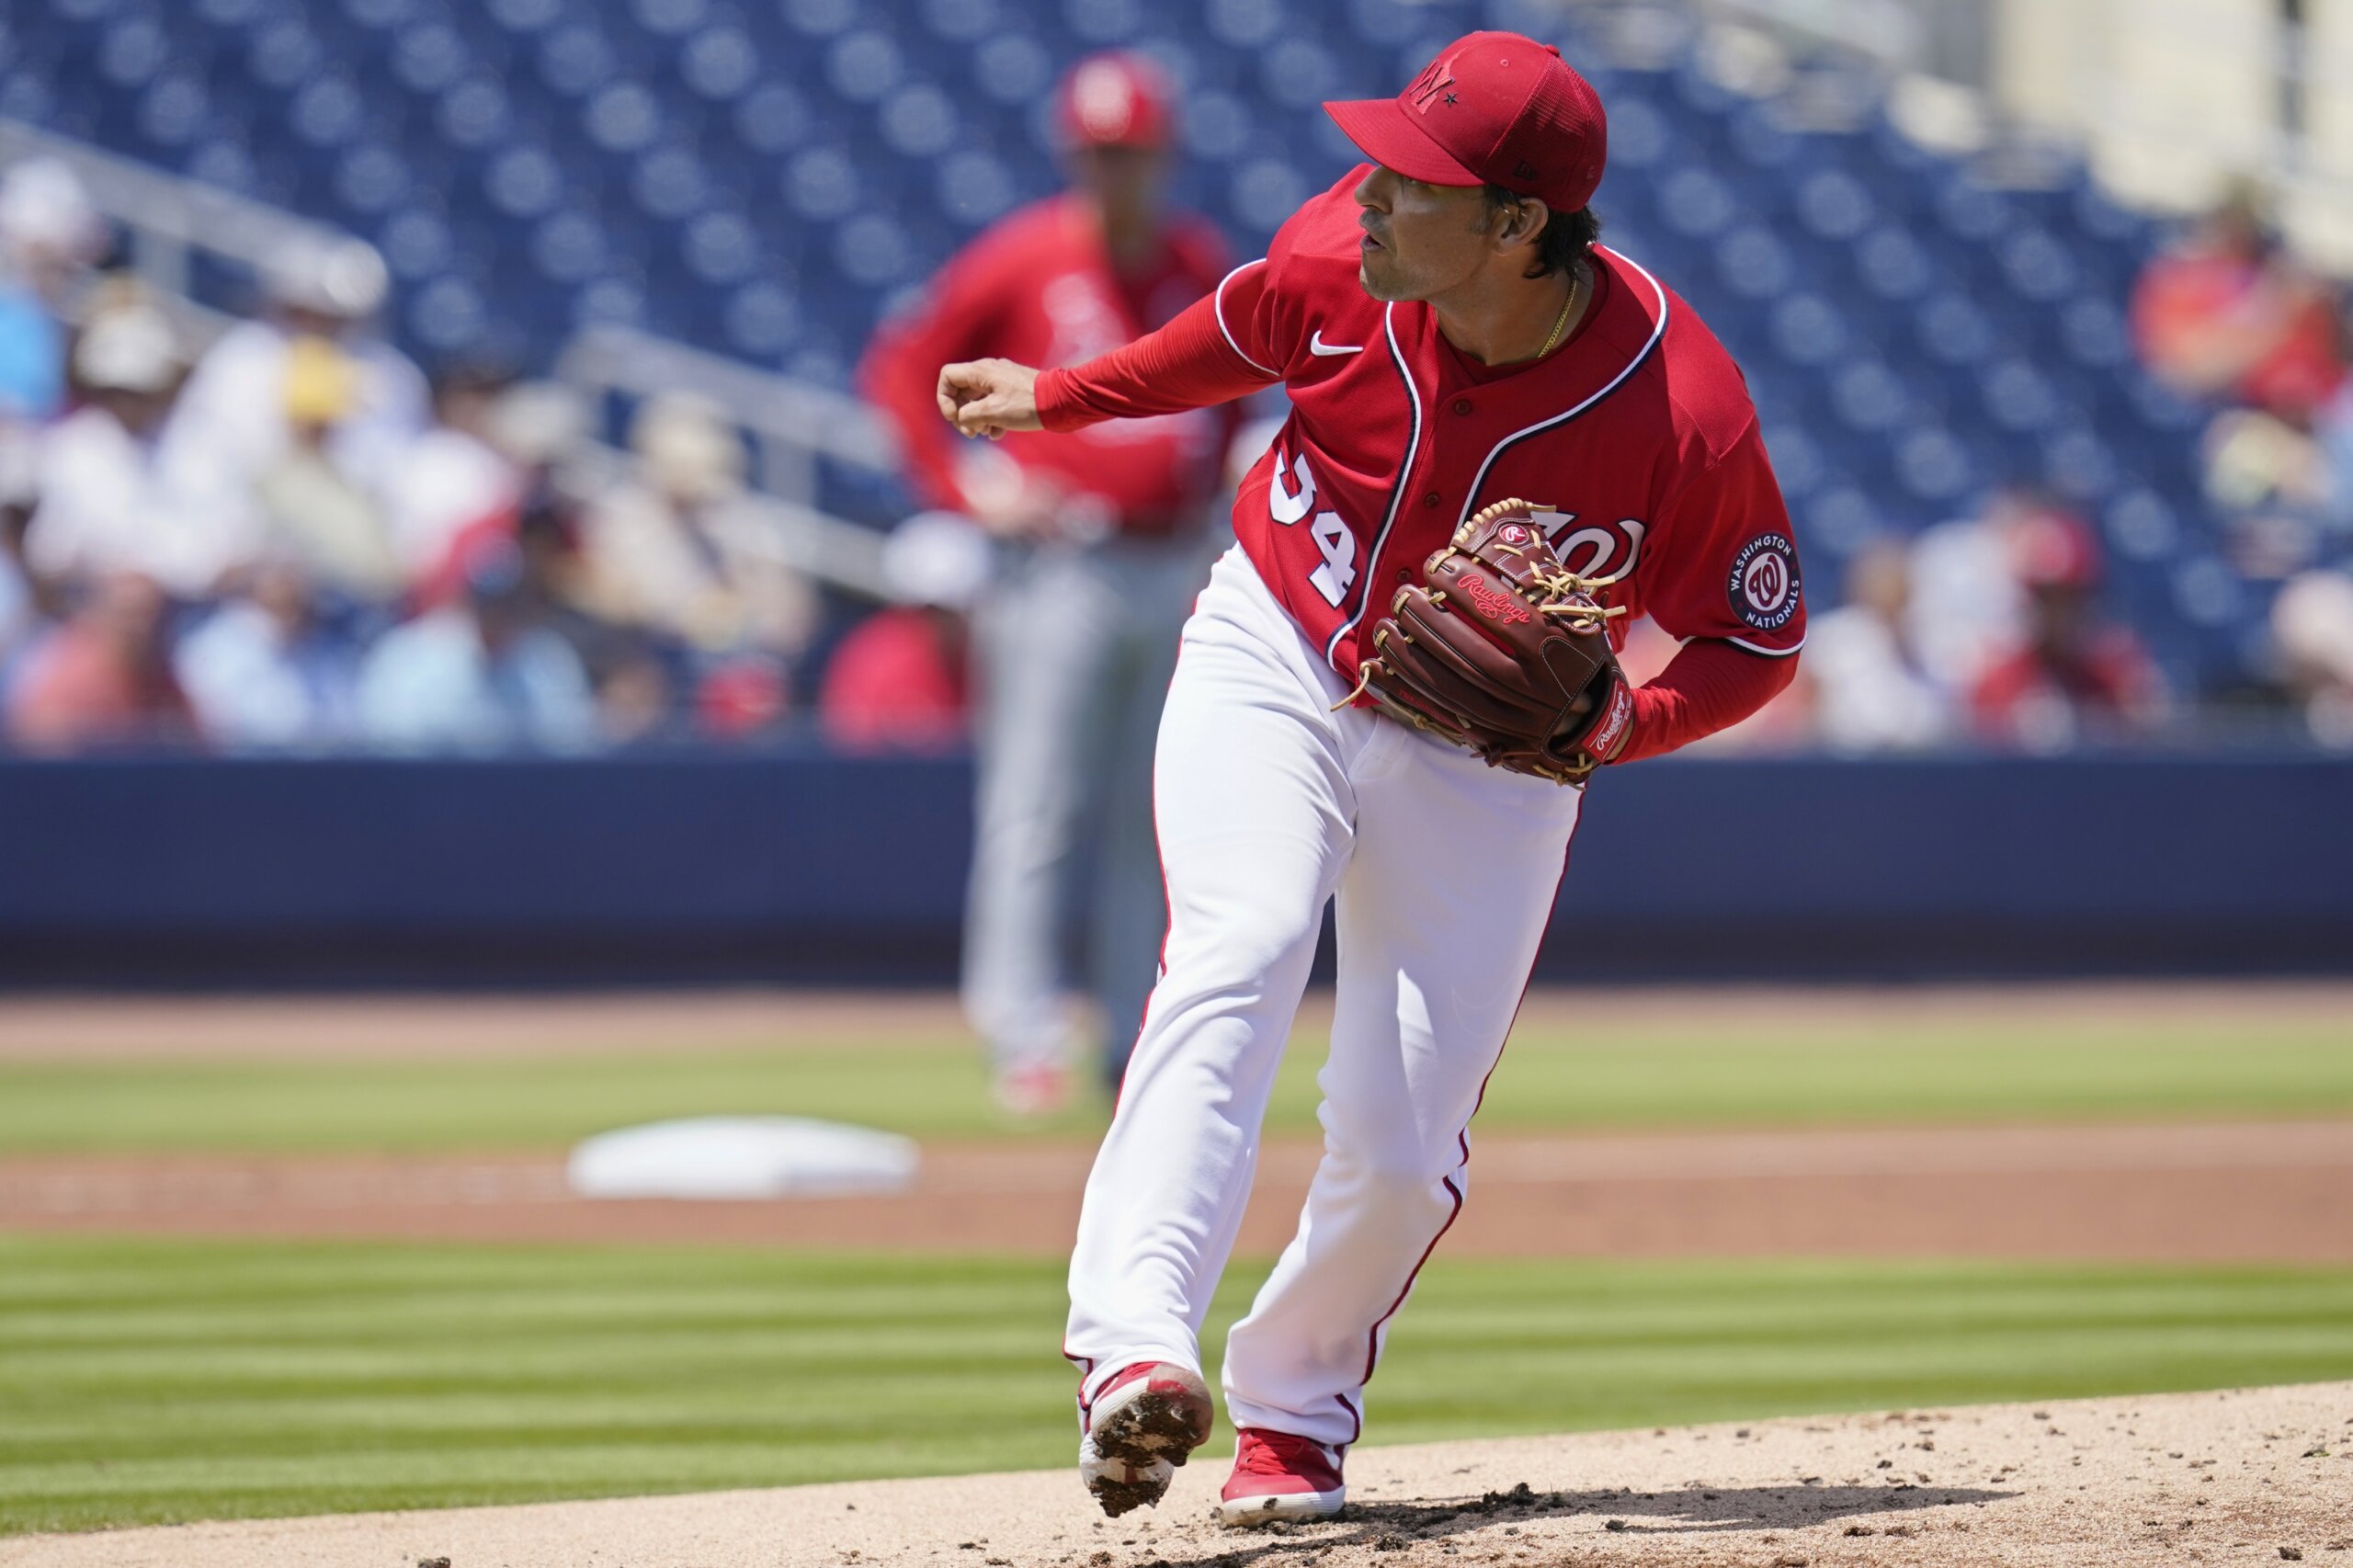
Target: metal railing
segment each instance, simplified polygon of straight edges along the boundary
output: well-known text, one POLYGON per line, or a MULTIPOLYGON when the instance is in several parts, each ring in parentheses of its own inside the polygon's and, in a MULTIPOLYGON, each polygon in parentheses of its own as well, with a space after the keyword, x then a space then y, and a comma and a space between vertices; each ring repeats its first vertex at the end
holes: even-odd
POLYGON ((756 441, 761 483, 770 493, 807 504, 815 498, 815 465, 821 457, 873 472, 892 472, 896 466, 896 446, 886 426, 869 406, 847 395, 617 324, 595 324, 580 331, 557 358, 554 375, 597 398, 612 392, 640 398, 668 391, 692 391, 716 399, 756 441))
MULTIPOLYGON (((881 560, 884 536, 877 530, 843 519, 801 502, 755 489, 728 500, 728 508, 761 527, 747 538, 760 541, 761 553, 813 580, 866 597, 882 600, 890 596, 881 560)), ((599 440, 586 440, 574 447, 565 459, 565 483, 589 494, 627 482, 635 462, 631 454, 599 440)))
POLYGON ((74 170, 98 210, 128 233, 134 272, 161 292, 184 301, 189 296, 190 256, 201 251, 258 272, 290 247, 353 238, 340 230, 196 181, 165 172, 17 120, 0 119, 0 163, 11 164, 34 157, 52 158, 74 170))

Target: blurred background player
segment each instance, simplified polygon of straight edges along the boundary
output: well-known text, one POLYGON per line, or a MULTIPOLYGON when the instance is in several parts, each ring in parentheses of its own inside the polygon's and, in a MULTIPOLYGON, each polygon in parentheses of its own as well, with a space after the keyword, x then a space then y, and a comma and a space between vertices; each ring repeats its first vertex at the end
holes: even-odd
POLYGON ((1070 189, 1010 214, 949 261, 917 306, 877 334, 860 380, 899 434, 911 483, 933 504, 968 514, 999 540, 995 574, 973 610, 979 785, 977 845, 968 904, 962 989, 967 1015, 990 1049, 999 1102, 1017 1115, 1048 1113, 1064 1102, 1089 1028, 1100 1035, 1102 1073, 1116 1085, 1152 983, 1165 917, 1149 815, 1152 748, 1185 614, 1206 573, 1212 498, 1235 416, 1219 410, 1105 425, 1074 435, 1021 434, 995 446, 958 442, 938 415, 933 391, 939 364, 997 355, 1044 367, 1078 364, 1159 326, 1214 288, 1226 267, 1224 245, 1206 221, 1168 209, 1163 192, 1173 128, 1172 91, 1155 66, 1139 56, 1109 52, 1082 60, 1061 85, 1056 108, 1070 189), (1079 871, 1093 869, 1085 986, 1097 1016, 1090 1025, 1071 1004, 1060 961, 1079 871))

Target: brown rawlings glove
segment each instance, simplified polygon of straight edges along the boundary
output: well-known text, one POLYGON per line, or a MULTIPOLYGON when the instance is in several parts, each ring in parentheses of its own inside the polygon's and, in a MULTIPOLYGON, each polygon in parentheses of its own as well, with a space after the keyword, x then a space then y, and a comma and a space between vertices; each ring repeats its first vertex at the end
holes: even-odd
POLYGON ((1593 593, 1612 580, 1576 577, 1561 566, 1529 503, 1514 498, 1487 506, 1461 526, 1449 544, 1424 562, 1425 585, 1401 587, 1374 632, 1375 657, 1365 661, 1358 687, 1382 712, 1479 753, 1490 766, 1579 785, 1620 744, 1631 717, 1631 698, 1606 634, 1607 620, 1624 609, 1599 606, 1593 593))

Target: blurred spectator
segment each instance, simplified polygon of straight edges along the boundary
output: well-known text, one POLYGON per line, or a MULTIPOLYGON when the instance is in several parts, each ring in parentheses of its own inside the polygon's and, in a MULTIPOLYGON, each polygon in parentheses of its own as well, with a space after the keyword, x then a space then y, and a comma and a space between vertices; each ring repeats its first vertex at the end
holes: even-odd
POLYGON ((580 391, 562 382, 542 380, 511 383, 502 388, 491 405, 483 426, 485 437, 497 452, 520 470, 525 491, 545 479, 588 437, 592 413, 580 391))
POLYGON ((170 453, 158 437, 187 366, 182 342, 171 321, 151 304, 129 304, 107 309, 90 320, 75 347, 71 366, 85 402, 44 435, 38 502, 27 531, 28 565, 39 576, 72 580, 125 572, 141 574, 181 595, 201 595, 250 550, 251 514, 242 499, 228 493, 197 449, 170 453))
POLYGON ((497 370, 480 369, 450 378, 442 424, 420 441, 419 487, 396 503, 405 519, 398 537, 407 540, 413 598, 423 607, 438 606, 462 596, 465 567, 484 542, 503 539, 523 543, 548 606, 568 606, 583 616, 596 613, 581 600, 586 567, 568 496, 560 506, 557 466, 585 437, 589 415, 577 392, 555 382, 507 382, 497 370), (537 508, 556 526, 537 543, 562 542, 560 551, 540 554, 525 537, 537 508), (494 379, 494 395, 481 396, 494 379))
POLYGON ((195 368, 165 437, 168 445, 184 444, 223 468, 232 486, 248 493, 286 452, 296 435, 287 411, 290 358, 298 338, 331 338, 348 355, 352 368, 348 408, 323 449, 348 481, 377 498, 390 494, 428 416, 425 379, 411 362, 377 335, 369 324, 388 291, 384 263, 371 247, 357 240, 319 238, 289 246, 266 278, 268 314, 233 326, 216 341, 195 368))
POLYGON ((2272 415, 2256 410, 2229 410, 2213 417, 2200 442, 2208 497, 2228 512, 2276 506, 2300 510, 2325 510, 2335 505, 2328 449, 2312 434, 2272 415))
POLYGON ((0 419, 46 420, 61 409, 64 395, 65 334, 61 322, 72 306, 77 287, 106 248, 108 235, 78 177, 63 162, 40 157, 16 165, 0 180, 0 419))
POLYGON ((351 642, 321 623, 313 590, 301 567, 282 558, 259 564, 244 595, 222 604, 180 642, 174 661, 177 677, 207 737, 226 750, 324 750, 354 739, 357 653, 351 642))
POLYGON ((694 689, 695 721, 701 733, 711 739, 741 742, 775 730, 790 710, 790 690, 784 669, 777 659, 757 653, 731 654, 702 671, 694 689))
POLYGON ((587 664, 595 692, 600 731, 606 743, 618 747, 656 738, 671 727, 676 694, 670 670, 650 651, 631 643, 610 646, 606 658, 587 664))
POLYGON ((661 632, 699 646, 722 650, 736 642, 739 622, 717 546, 699 525, 701 512, 740 492, 746 462, 741 439, 717 403, 698 394, 669 392, 646 399, 632 420, 629 439, 638 460, 636 475, 592 501, 582 520, 583 604, 606 619, 661 632))
POLYGON ((907 519, 893 529, 881 552, 881 572, 897 602, 861 622, 839 643, 827 667, 820 701, 825 738, 837 749, 859 753, 937 750, 963 741, 968 724, 968 610, 985 583, 990 567, 988 540, 976 527, 951 513, 925 513, 907 519))
POLYGON ((1815 731, 1823 742, 1836 750, 1912 749, 1934 745, 1952 738, 1956 709, 1951 692, 1931 676, 1913 642, 1909 612, 1912 597, 1909 550, 1902 540, 1881 538, 1859 550, 1847 565, 1846 603, 1813 622, 1799 681, 1811 686, 1815 731))
POLYGON ((483 540, 466 564, 464 597, 392 630, 370 650, 360 673, 358 707, 362 734, 383 749, 412 752, 531 750, 574 752, 592 748, 599 736, 595 699, 581 662, 563 638, 543 625, 529 584, 522 551, 511 539, 483 540))
POLYGON ((112 574, 98 579, 79 612, 28 648, 7 696, 7 732, 14 744, 25 751, 57 754, 161 741, 188 741, 196 737, 190 711, 170 669, 165 638, 167 600, 154 583, 134 574, 112 574))
POLYGON ((512 511, 520 498, 525 476, 493 437, 501 398, 514 388, 515 377, 502 366, 460 363, 443 369, 432 383, 433 425, 414 444, 389 494, 392 542, 407 578, 415 582, 447 571, 454 551, 491 517, 512 511))
MULTIPOLYGON (((638 630, 604 621, 578 608, 574 587, 582 574, 574 505, 562 490, 542 477, 524 499, 515 518, 514 538, 521 551, 529 590, 543 610, 543 623, 565 642, 582 664, 594 688, 602 737, 610 744, 624 744, 654 738, 672 726, 676 689, 672 668, 650 639, 638 630)), ((532 389, 524 388, 509 399, 530 395, 532 389)), ((528 441, 513 449, 532 450, 528 441)), ((549 404, 529 416, 551 412, 549 404)), ((515 439, 510 429, 502 442, 515 439)))
POLYGON ((38 495, 39 446, 33 433, 22 427, 0 424, 0 690, 5 690, 10 657, 32 632, 44 608, 24 559, 24 539, 38 495))
POLYGON ((2025 594, 2025 622, 2017 644, 1992 662, 1975 682, 1970 703, 1979 730, 1987 739, 2033 751, 2053 753, 2087 739, 2147 728, 2161 716, 2163 692, 2154 665, 2131 631, 2098 619, 2094 600, 2102 568, 2096 537, 2079 518, 2048 510, 2022 520, 2009 535, 2016 576, 2025 594))
MULTIPOLYGON (((2348 377, 2335 395, 2313 417, 2313 437, 2320 451, 2319 509, 2330 527, 2340 533, 2353 532, 2353 377, 2348 377)), ((2353 310, 2348 310, 2341 324, 2348 339, 2353 339, 2353 310)))
POLYGON ((2056 502, 2028 486, 2010 486, 1995 492, 1980 516, 1942 521, 1922 531, 1914 540, 1908 572, 1910 593, 1905 629, 1922 668, 1956 700, 1964 699, 1988 665, 2018 644, 2025 625, 2025 594, 2017 574, 2017 535, 2046 516, 2064 516, 2056 502))
POLYGON ((2309 731, 2318 743, 2337 749, 2353 748, 2353 577, 2337 571, 2309 571, 2288 584, 2274 602, 2270 624, 2290 694, 2296 699, 2309 731))
POLYGON ((631 426, 631 443, 639 460, 637 479, 610 489, 589 506, 583 520, 581 602, 604 618, 654 631, 708 652, 750 651, 789 659, 801 653, 814 629, 817 607, 813 591, 773 548, 766 528, 745 503, 745 445, 722 407, 698 393, 665 392, 645 401, 631 426))
POLYGON ((358 367, 332 338, 303 335, 288 344, 282 400, 288 432, 287 445, 256 483, 268 550, 297 561, 314 582, 353 599, 374 602, 396 597, 404 578, 390 544, 381 511, 371 494, 358 485, 329 455, 334 434, 357 413, 358 367))
POLYGON ((2333 302, 2325 286, 2302 269, 2267 231, 2255 191, 2244 187, 2146 266, 2134 289, 2130 309, 2134 337, 2143 361, 2155 375, 2187 393, 2240 401, 2302 424, 2335 392, 2345 373, 2333 302))

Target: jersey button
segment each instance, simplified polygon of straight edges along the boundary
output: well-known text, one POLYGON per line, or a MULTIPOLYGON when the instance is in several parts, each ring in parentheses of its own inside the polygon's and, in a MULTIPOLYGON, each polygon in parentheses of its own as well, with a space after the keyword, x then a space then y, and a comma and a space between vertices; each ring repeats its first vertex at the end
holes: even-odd
POLYGON ((1452 412, 1458 415, 1469 415, 1472 411, 1472 403, 1468 398, 1458 398, 1452 404, 1452 412))
POLYGON ((1394 574, 1395 581, 1402 585, 1410 582, 1411 578, 1410 570, 1402 568, 1394 574))
POLYGON ((1439 493, 1434 491, 1426 494, 1422 499, 1422 504, 1427 507, 1436 507, 1440 504, 1441 498, 1439 493))

